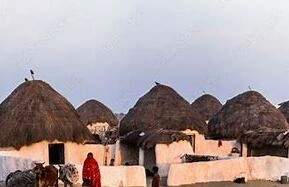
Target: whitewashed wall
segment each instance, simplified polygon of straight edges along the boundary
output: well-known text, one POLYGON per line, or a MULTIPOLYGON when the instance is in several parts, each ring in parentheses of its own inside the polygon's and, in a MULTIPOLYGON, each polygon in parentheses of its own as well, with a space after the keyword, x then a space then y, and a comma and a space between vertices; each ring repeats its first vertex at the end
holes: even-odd
POLYGON ((157 144, 155 148, 156 158, 156 163, 159 168, 159 173, 161 177, 166 177, 168 176, 169 168, 172 163, 181 163, 181 161, 180 157, 184 154, 193 154, 193 150, 191 144, 187 141, 181 141, 177 142, 173 142, 173 143, 168 145, 164 144, 157 144))
POLYGON ((129 187, 145 187, 146 185, 146 178, 145 171, 144 167, 140 166, 124 166, 108 167, 104 167, 104 166, 100 168, 100 169, 102 177, 102 186, 105 187, 105 186, 110 187, 116 187, 120 186, 129 187))
MULTIPOLYGON (((120 186, 133 187, 146 187, 146 179, 144 167, 138 166, 117 166, 113 167, 105 166, 100 166, 101 177, 102 187, 116 187, 120 186)), ((4 181, 9 173, 18 170, 25 170, 32 169, 34 165, 32 160, 15 157, 0 156, 0 181, 4 181)), ((82 184, 82 169, 83 165, 77 164, 76 166, 79 172, 79 179, 78 184, 82 184)))
POLYGON ((219 144, 219 141, 217 140, 209 140, 205 139, 204 135, 198 134, 196 135, 195 144, 195 154, 200 155, 222 156, 228 156, 231 152, 232 148, 238 146, 235 140, 233 141, 225 141, 221 140, 222 144, 221 146, 217 145, 219 144))
POLYGON ((87 155, 87 153, 92 152, 94 156, 94 158, 98 161, 99 165, 104 165, 105 161, 105 155, 107 155, 107 164, 109 164, 111 158, 114 158, 114 155, 115 145, 109 145, 106 147, 100 144, 84 144, 86 145, 71 143, 66 143, 65 146, 65 155, 66 163, 82 164, 84 161, 87 155), (105 153, 105 151, 107 148, 107 153, 105 153))
POLYGON ((176 186, 207 182, 220 181, 233 181, 237 177, 244 176, 248 180, 269 180, 274 181, 279 180, 282 175, 289 175, 289 159, 286 158, 266 156, 264 157, 242 157, 228 160, 224 160, 207 162, 200 162, 184 164, 175 164, 171 165, 168 177, 168 186, 176 186))
POLYGON ((233 147, 239 147, 241 146, 236 143, 236 140, 230 141, 228 141, 222 140, 222 146, 219 146, 219 142, 220 141, 216 140, 205 139, 205 135, 201 134, 194 130, 190 130, 188 129, 184 131, 181 131, 189 136, 195 137, 195 154, 200 155, 222 156, 227 156, 230 154, 233 147))
POLYGON ((5 181, 6 178, 10 172, 13 172, 17 170, 28 170, 33 168, 34 164, 32 160, 28 159, 24 159, 12 157, 6 156, 0 156, 0 181, 5 181))
POLYGON ((13 148, 0 148, 0 156, 7 156, 23 158, 30 159, 34 161, 44 162, 48 163, 49 161, 48 146, 48 142, 44 141, 28 146, 24 146, 19 150, 17 150, 13 148))
MULTIPOLYGON (((100 166, 101 179, 101 183, 102 187, 145 187, 146 185, 146 178, 145 171, 144 167, 140 166, 100 166)), ((82 169, 83 165, 76 165, 77 168, 79 172, 79 176, 82 176, 82 169)), ((82 177, 80 177, 78 183, 78 184, 82 184, 82 177)))
MULTIPOLYGON (((105 153, 106 147, 100 144, 78 144, 70 142, 66 143, 65 144, 65 163, 82 164, 84 161, 87 155, 87 153, 91 152, 94 154, 94 158, 98 161, 99 165, 104 165, 105 157, 105 153)), ((0 156, 9 156, 23 158, 31 159, 32 160, 42 162, 49 163, 48 144, 50 143, 46 141, 42 141, 42 142, 37 143, 30 146, 25 146, 20 149, 21 150, 16 150, 13 148, 1 148, 0 151, 0 156)), ((115 145, 108 145, 107 160, 108 165, 109 163, 111 158, 115 157, 114 156, 115 145)), ((60 142, 56 142, 56 141, 52 143, 62 143, 60 142)))

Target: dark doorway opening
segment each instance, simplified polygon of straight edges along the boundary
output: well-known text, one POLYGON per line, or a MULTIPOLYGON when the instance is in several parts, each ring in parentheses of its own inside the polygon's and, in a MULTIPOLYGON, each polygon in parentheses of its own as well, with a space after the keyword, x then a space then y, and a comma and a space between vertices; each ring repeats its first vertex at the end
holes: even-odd
POLYGON ((191 142, 190 140, 190 143, 193 149, 194 154, 195 153, 196 147, 196 136, 195 135, 191 135, 190 138, 191 142))
POLYGON ((64 155, 64 144, 49 144, 49 164, 65 164, 64 155))

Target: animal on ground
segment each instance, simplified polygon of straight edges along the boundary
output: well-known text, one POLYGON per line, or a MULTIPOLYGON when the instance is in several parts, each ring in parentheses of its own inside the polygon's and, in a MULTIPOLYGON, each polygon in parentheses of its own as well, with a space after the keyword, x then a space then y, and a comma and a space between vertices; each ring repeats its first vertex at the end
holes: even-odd
POLYGON ((77 169, 75 165, 71 164, 67 164, 63 166, 61 165, 59 165, 59 179, 64 183, 64 187, 70 186, 68 187, 73 187, 73 184, 77 182, 79 179, 79 174, 77 169))
POLYGON ((15 170, 17 171, 12 172, 6 177, 5 184, 6 187, 36 187, 36 177, 32 170, 23 171, 19 170, 15 170))
POLYGON ((33 172, 35 173, 37 184, 36 186, 39 187, 58 187, 58 172, 57 168, 52 165, 48 165, 44 167, 44 163, 35 163, 35 167, 33 168, 33 172))

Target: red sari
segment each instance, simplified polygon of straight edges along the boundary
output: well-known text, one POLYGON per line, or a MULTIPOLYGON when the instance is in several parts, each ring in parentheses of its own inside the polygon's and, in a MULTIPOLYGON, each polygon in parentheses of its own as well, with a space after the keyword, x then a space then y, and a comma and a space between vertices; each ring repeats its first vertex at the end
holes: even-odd
POLYGON ((91 183, 92 184, 91 187, 101 187, 101 177, 98 164, 96 160, 93 158, 86 158, 85 162, 84 162, 82 174, 83 179, 89 180, 91 183))

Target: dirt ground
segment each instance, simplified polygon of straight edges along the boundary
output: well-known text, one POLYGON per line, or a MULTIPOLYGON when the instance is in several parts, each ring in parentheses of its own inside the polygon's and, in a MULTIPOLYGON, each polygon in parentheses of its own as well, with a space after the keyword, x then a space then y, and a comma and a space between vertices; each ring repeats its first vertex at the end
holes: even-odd
MULTIPOLYGON (((231 182, 218 182, 208 183, 196 184, 181 186, 184 187, 289 187, 289 184, 281 184, 277 182, 259 181, 249 181, 248 183, 244 184, 238 184, 231 182)), ((0 187, 5 187, 4 182, 0 182, 0 187)), ((75 185, 74 187, 81 187, 80 183, 79 185, 75 185)), ((63 185, 59 185, 59 187, 63 187, 63 185)), ((147 186, 149 187, 149 185, 147 186)))
POLYGON ((281 184, 277 182, 259 181, 250 181, 245 184, 238 184, 231 182, 220 182, 206 183, 190 185, 182 186, 183 187, 289 187, 289 184, 281 184))

